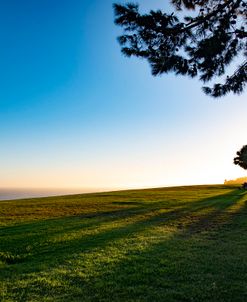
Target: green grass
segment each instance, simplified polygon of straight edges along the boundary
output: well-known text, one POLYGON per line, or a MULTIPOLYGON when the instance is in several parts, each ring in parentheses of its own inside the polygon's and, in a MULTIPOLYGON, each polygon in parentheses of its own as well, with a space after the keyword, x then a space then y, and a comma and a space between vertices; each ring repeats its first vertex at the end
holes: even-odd
POLYGON ((152 301, 180 301, 222 301, 247 302, 247 220, 246 193, 233 186, 191 186, 143 190, 127 191, 8 201, 0 201, 0 301, 152 301))

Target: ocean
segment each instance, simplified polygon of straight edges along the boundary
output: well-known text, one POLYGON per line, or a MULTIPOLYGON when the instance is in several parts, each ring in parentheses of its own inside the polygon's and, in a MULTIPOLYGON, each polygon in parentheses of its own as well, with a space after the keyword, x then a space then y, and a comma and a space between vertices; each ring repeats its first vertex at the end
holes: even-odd
POLYGON ((107 191, 107 189, 85 188, 84 189, 78 188, 70 188, 72 189, 64 188, 66 189, 56 188, 39 188, 35 189, 31 188, 0 188, 0 200, 11 200, 15 199, 32 198, 38 197, 57 196, 61 195, 78 194, 89 193, 107 191))

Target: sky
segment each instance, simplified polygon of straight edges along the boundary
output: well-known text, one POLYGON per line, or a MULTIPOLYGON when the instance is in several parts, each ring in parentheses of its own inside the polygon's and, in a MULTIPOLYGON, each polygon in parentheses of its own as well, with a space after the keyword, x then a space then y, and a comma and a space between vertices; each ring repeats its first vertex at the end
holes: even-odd
MULTIPOLYGON (((233 164, 233 159, 237 151, 245 144, 247 131, 246 118, 247 107, 246 92, 240 96, 229 95, 220 99, 213 99, 203 94, 200 81, 170 74, 159 77, 153 77, 147 62, 133 58, 129 59, 122 55, 116 39, 121 33, 121 29, 115 26, 112 6, 113 0, 34 0, 9 0, 0 2, 0 187, 11 188, 101 188, 116 189, 198 184, 223 183, 227 179, 245 176, 246 172, 233 164)), ((168 1, 139 0, 141 9, 148 12, 150 8, 161 8, 167 11, 172 11, 168 1)))

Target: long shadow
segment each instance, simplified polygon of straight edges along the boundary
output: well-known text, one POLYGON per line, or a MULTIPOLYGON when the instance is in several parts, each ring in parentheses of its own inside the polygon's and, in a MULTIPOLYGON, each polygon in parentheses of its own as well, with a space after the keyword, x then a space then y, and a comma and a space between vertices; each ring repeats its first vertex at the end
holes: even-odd
POLYGON ((200 217, 186 226, 179 232, 175 232, 172 237, 162 240, 157 240, 140 253, 132 251, 122 260, 107 268, 102 264, 102 268, 98 268, 97 275, 86 281, 81 275, 71 275, 67 277, 71 285, 77 285, 78 299, 85 301, 96 301, 98 296, 103 301, 189 301, 242 302, 247 300, 247 255, 246 251, 247 241, 247 236, 242 237, 241 232, 247 232, 247 208, 246 201, 237 212, 227 211, 229 207, 240 200, 243 195, 239 195, 234 201, 220 206, 214 211, 200 217), (224 222, 216 219, 224 213, 224 222), (205 227, 205 221, 209 222, 205 227))
MULTIPOLYGON (((146 202, 137 207, 126 208, 118 210, 97 212, 69 217, 55 219, 51 219, 8 227, 0 229, 0 236, 10 235, 14 235, 15 244, 23 243, 23 234, 26 238, 28 232, 32 234, 36 229, 38 232, 45 231, 47 236, 48 235, 58 234, 57 231, 61 234, 79 229, 92 227, 97 228, 102 224, 109 222, 114 222, 126 218, 128 218, 142 214, 147 214, 166 208, 166 200, 161 202, 156 202, 148 203, 146 202), (20 234, 20 243, 15 237, 20 234), (100 221, 95 221, 96 219, 100 221)), ((235 193, 239 193, 239 191, 232 191, 232 192, 204 199, 200 199, 194 202, 188 202, 180 203, 177 207, 158 216, 153 217, 153 220, 163 220, 167 218, 172 219, 178 218, 182 214, 191 213, 193 209, 198 210, 202 208, 215 206, 220 208, 224 207, 227 203, 219 204, 219 199, 224 199, 227 197, 241 197, 241 193, 235 196, 235 193)), ((39 234, 34 234, 35 239, 41 235, 39 234)), ((229 200, 230 204, 233 200, 229 200)), ((169 208, 171 208, 170 204, 169 208)), ((144 221, 140 223, 146 222, 144 221)))
MULTIPOLYGON (((197 220, 185 225, 183 229, 178 232, 175 232, 171 238, 157 242, 150 242, 149 246, 141 253, 129 253, 127 257, 112 266, 108 269, 103 265, 100 269, 100 274, 96 277, 85 280, 80 275, 67 275, 66 279, 73 287, 77 289, 78 301, 127 301, 164 301, 164 296, 166 301, 192 301, 190 296, 194 296, 193 301, 215 301, 209 298, 209 290, 202 296, 203 291, 200 286, 201 278, 198 283, 198 290, 195 294, 185 290, 191 287, 191 282, 196 282, 190 278, 198 278, 199 271, 205 267, 201 265, 201 261, 208 262, 203 257, 203 253, 199 253, 195 249, 195 245, 191 244, 188 238, 181 236, 181 232, 185 234, 190 229, 196 228, 201 219, 215 219, 215 218, 241 199, 242 195, 239 191, 234 191, 229 193, 191 203, 188 206, 182 207, 169 213, 157 213, 157 215, 149 217, 144 220, 130 224, 130 225, 78 240, 71 241, 72 246, 62 243, 63 246, 57 245, 41 251, 25 261, 30 261, 35 266, 26 270, 22 263, 12 265, 12 271, 18 274, 12 278, 13 281, 24 273, 41 271, 50 266, 56 266, 71 258, 71 253, 83 252, 82 244, 85 244, 86 250, 105 246, 110 242, 131 235, 137 234, 157 225, 168 225, 172 222, 181 219, 186 215, 199 213, 197 220), (163 259, 177 264, 181 267, 174 269, 173 266, 160 271, 159 268, 163 267, 160 261, 163 259), (217 215, 212 215, 213 212, 201 215, 200 210, 206 208, 217 211, 217 215), (189 241, 189 244, 182 247, 182 256, 176 252, 181 248, 181 242, 185 243, 189 241), (191 251, 200 263, 195 266, 194 262, 191 258, 191 251), (180 277, 183 272, 186 276, 193 274, 189 279, 190 284, 186 283, 185 277, 180 277), (174 287, 180 287, 180 291, 174 292, 174 287), (133 299, 133 285, 135 290, 135 298, 133 299), (43 262, 46 262, 46 266, 39 267, 43 262), (41 259, 35 261, 35 257, 41 257, 41 259), (60 261, 54 261, 57 256, 60 261), (189 271, 196 266, 196 270, 189 271), (52 253, 51 257, 46 253, 52 253)), ((33 288, 27 285, 27 287, 22 287, 18 293, 22 292, 26 302, 33 288)), ((45 284, 39 284, 38 292, 41 294, 46 291, 45 284)), ((214 300, 217 301, 245 301, 236 299, 229 300, 225 295, 226 300, 214 300)), ((62 294, 66 297, 66 293, 62 290, 62 294)), ((11 278, 7 273, 6 277, 11 278)), ((59 295, 59 288, 56 293, 59 295)), ((76 299, 76 292, 73 298, 76 299)), ((149 213, 154 211, 152 208, 149 213)))
MULTIPOLYGON (((203 201, 205 199, 200 199, 195 202, 180 202, 176 201, 172 204, 170 201, 148 202, 138 202, 138 207, 136 202, 127 202, 130 207, 112 211, 99 211, 80 215, 63 217, 63 218, 50 219, 21 224, 7 227, 0 228, 0 237, 13 236, 15 241, 15 245, 18 246, 23 243, 23 234, 28 235, 28 239, 40 237, 40 235, 35 233, 46 232, 46 235, 57 235, 57 231, 61 234, 71 231, 75 231, 82 228, 99 227, 102 223, 112 222, 129 217, 142 214, 146 214, 154 210, 175 208, 174 210, 170 210, 169 213, 177 213, 177 208, 180 210, 184 210, 188 209, 190 211, 192 206, 193 208, 196 203, 200 207, 204 206, 203 201)), ((219 197, 220 199, 222 195, 218 196, 216 202, 215 200, 215 196, 211 198, 206 198, 205 202, 214 201, 217 205, 219 197)), ((233 192, 226 194, 231 196, 233 192)), ((116 204, 120 202, 112 202, 116 204)), ((223 194, 224 198, 227 195, 223 194)), ((11 238, 7 239, 11 241, 11 238)))
POLYGON ((224 197, 228 195, 230 196, 236 193, 241 194, 238 190, 233 190, 232 192, 225 194, 221 194, 209 198, 205 198, 199 199, 194 202, 187 202, 189 201, 181 202, 176 199, 172 200, 171 199, 151 202, 131 201, 125 202, 127 201, 112 202, 113 204, 124 205, 125 207, 117 210, 107 211, 100 211, 83 214, 79 214, 71 216, 67 216, 60 218, 52 218, 26 223, 20 222, 22 223, 12 226, 0 227, 0 236, 11 235, 22 235, 27 232, 32 232, 35 230, 46 231, 50 234, 56 234, 56 230, 52 229, 53 224, 66 231, 79 229, 82 227, 98 226, 97 222, 92 219, 99 219, 99 224, 110 221, 113 221, 142 213, 146 213, 152 210, 156 209, 175 208, 175 210, 184 206, 190 210, 190 206, 196 204, 200 207, 201 206, 200 202, 207 201, 205 202, 213 201, 217 198, 216 204, 218 202, 218 198, 224 197), (127 203, 128 207, 125 206, 127 203))
MULTIPOLYGON (((69 259, 77 253, 81 253, 86 250, 87 252, 96 248, 102 248, 109 243, 131 235, 143 232, 157 225, 167 225, 173 222, 177 222, 186 215, 192 215, 198 213, 202 209, 214 209, 217 213, 214 217, 240 199, 243 194, 235 190, 229 193, 188 203, 186 206, 181 206, 177 209, 163 213, 159 213, 164 205, 164 201, 157 204, 141 206, 127 210, 119 211, 117 213, 121 213, 120 216, 116 217, 116 212, 110 214, 114 217, 103 217, 103 220, 96 222, 95 220, 88 224, 79 224, 76 228, 78 229, 90 227, 94 224, 94 229, 99 228, 101 224, 108 223, 112 223, 121 220, 127 218, 131 218, 135 219, 138 215, 142 216, 140 221, 135 221, 125 225, 118 225, 106 230, 95 234, 91 234, 75 239, 59 242, 50 242, 46 239, 40 240, 41 235, 37 234, 33 237, 31 243, 39 243, 36 248, 31 253, 20 251, 27 239, 29 238, 25 232, 16 242, 17 248, 14 248, 13 253, 22 253, 23 257, 15 262, 11 260, 9 266, 4 268, 6 272, 14 270, 18 268, 18 271, 22 273, 35 272, 56 266, 69 259), (33 263, 33 265, 26 266, 27 263, 33 263), (225 201, 226 197, 229 200, 225 201), (220 203, 221 200, 225 202, 220 203)), ((61 228, 64 221, 57 220, 53 226, 55 230, 52 234, 56 234, 56 222, 61 228)), ((70 231, 75 231, 74 225, 70 229, 70 231)), ((36 224, 31 224, 33 230, 35 228, 36 224)), ((203 219, 208 218, 204 214, 203 219)), ((101 212, 98 217, 102 217, 101 212)), ((208 219, 212 218, 212 213, 208 219)), ((8 242, 11 241, 8 237, 8 242)), ((30 240, 28 240, 30 245, 30 240)))

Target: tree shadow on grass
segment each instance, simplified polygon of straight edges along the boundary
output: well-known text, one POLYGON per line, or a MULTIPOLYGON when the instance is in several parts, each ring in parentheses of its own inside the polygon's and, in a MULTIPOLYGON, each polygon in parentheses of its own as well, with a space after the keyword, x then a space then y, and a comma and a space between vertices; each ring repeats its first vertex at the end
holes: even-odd
MULTIPOLYGON (((241 191, 235 190, 229 193, 188 203, 168 212, 162 212, 165 202, 159 202, 151 205, 147 204, 126 210, 115 211, 102 216, 102 212, 96 217, 85 218, 75 217, 82 220, 78 225, 69 225, 69 231, 91 227, 98 228, 103 224, 123 222, 119 225, 114 225, 109 229, 68 241, 49 243, 41 241, 41 245, 24 259, 22 263, 13 263, 4 268, 2 274, 12 282, 23 278, 26 273, 43 273, 64 264, 68 261, 75 261, 70 270, 81 270, 76 260, 77 256, 83 259, 83 254, 92 252, 96 249, 104 249, 110 244, 117 247, 117 242, 122 239, 131 238, 133 243, 140 234, 146 236, 147 244, 143 251, 127 248, 123 258, 109 264, 99 263, 96 276, 84 279, 80 274, 66 272, 65 277, 69 287, 68 291, 64 288, 48 288, 46 282, 38 284, 38 288, 30 280, 24 287, 15 289, 14 294, 22 296, 24 300, 28 300, 33 290, 41 297, 43 293, 57 297, 61 294, 79 301, 110 301, 164 301, 165 296, 167 301, 191 301, 192 296, 194 301, 210 301, 209 297, 223 301, 241 301, 239 300, 230 300, 224 295, 227 300, 220 300, 217 294, 212 295, 212 287, 221 285, 220 292, 225 290, 229 281, 229 276, 224 272, 227 277, 224 284, 218 274, 215 282, 212 276, 215 272, 213 258, 220 252, 225 252, 222 240, 219 247, 217 237, 221 232, 219 227, 228 224, 231 217, 236 216, 227 210, 240 201, 243 195, 241 191), (165 228, 171 226, 176 229, 171 235, 165 238, 159 237, 148 238, 148 232, 155 227, 165 228), (215 237, 213 243, 207 236, 213 232, 215 237), (73 298, 68 296, 73 287, 73 298), (125 224, 125 219, 135 219, 125 224), (223 215, 224 221, 216 219, 223 215)), ((64 233, 64 228, 71 218, 43 222, 50 224, 48 228, 53 228, 55 235, 57 231, 64 233)), ((39 241, 39 237, 45 236, 47 233, 42 234, 42 223, 29 224, 30 231, 36 228, 40 230, 33 238, 33 242, 39 241)), ((17 244, 19 251, 25 244, 25 239, 29 237, 24 231, 17 244)), ((222 260, 218 257, 220 261, 216 271, 222 269, 222 260)), ((230 297, 237 291, 231 290, 230 297)), ((15 226, 19 230, 21 235, 21 226, 15 226)), ((243 286, 240 282, 240 294, 243 286)), ((240 218, 242 210, 237 213, 240 218)), ((16 229, 12 229, 13 237, 16 229)), ((24 229, 29 230, 26 224, 24 229)), ((236 259, 233 262, 236 267, 236 259)))
POLYGON ((185 226, 191 232, 192 228, 197 229, 196 223, 201 224, 199 211, 207 209, 213 210, 209 217, 205 216, 201 220, 209 221, 210 220, 242 197, 242 193, 237 190, 233 190, 232 192, 183 204, 173 210, 162 212, 166 202, 149 203, 141 204, 134 207, 115 211, 94 213, 92 216, 83 217, 79 216, 60 219, 50 220, 6 228, 9 233, 4 247, 4 240, 2 240, 3 251, 0 255, 0 259, 6 263, 11 265, 1 268, 7 273, 17 269, 20 274, 40 271, 48 268, 55 267, 78 253, 88 252, 93 249, 98 248, 103 248, 108 244, 123 238, 137 235, 159 225, 174 225, 177 229, 185 227, 179 222, 185 218, 187 222, 195 227, 185 226), (76 239, 72 239, 57 241, 49 241, 48 239, 69 234, 91 227, 92 233, 86 234, 79 234, 76 239), (111 226, 101 230, 102 225, 110 225, 111 226))
POLYGON ((243 197, 239 194, 239 198, 220 206, 214 211, 200 217, 196 221, 192 221, 179 231, 174 233, 171 237, 164 239, 158 238, 152 242, 142 251, 129 251, 128 256, 108 267, 103 265, 94 277, 87 280, 81 275, 72 273, 67 275, 69 281, 75 288, 74 301, 88 301, 166 301, 170 302, 181 301, 193 301, 242 302, 247 300, 247 255, 246 251, 247 243, 247 236, 241 235, 247 231, 247 209, 245 200, 239 200, 243 197), (241 206, 235 211, 227 210, 237 201, 241 202, 241 206), (209 222, 205 229, 205 221, 209 222))

